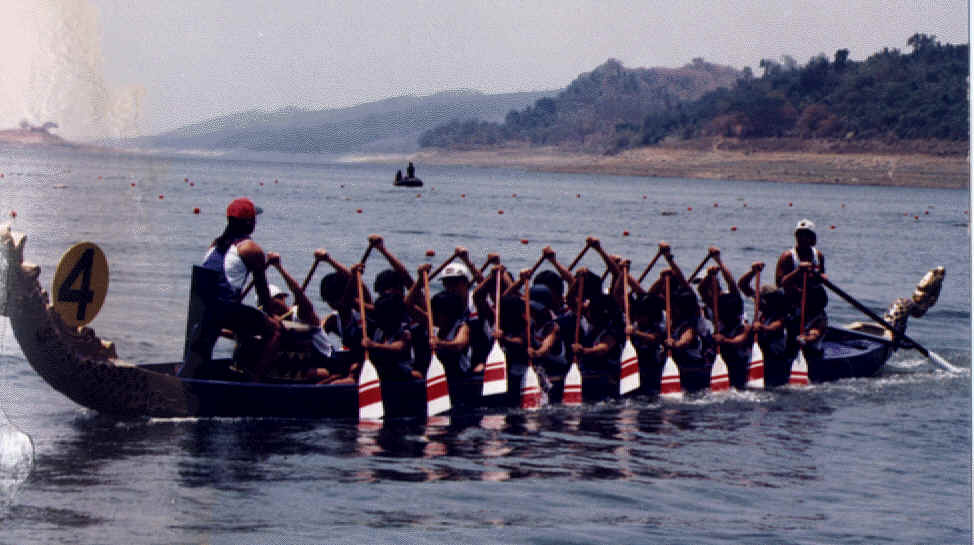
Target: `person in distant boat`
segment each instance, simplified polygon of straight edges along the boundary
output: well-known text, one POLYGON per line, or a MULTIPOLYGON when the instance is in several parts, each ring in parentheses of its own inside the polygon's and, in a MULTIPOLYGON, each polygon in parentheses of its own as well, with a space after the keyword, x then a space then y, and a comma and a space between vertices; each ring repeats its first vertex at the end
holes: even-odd
MULTIPOLYGON (((265 255, 261 247, 250 238, 256 227, 256 217, 261 211, 249 198, 238 198, 231 202, 227 209, 227 225, 222 234, 214 240, 204 257, 202 267, 218 272, 214 293, 206 294, 207 306, 203 321, 203 331, 194 344, 194 350, 206 360, 210 360, 213 347, 222 328, 228 329, 239 338, 259 339, 258 354, 254 368, 246 370, 251 379, 260 380, 276 356, 283 329, 279 321, 250 306, 241 303, 243 289, 252 274, 258 301, 263 305, 271 304, 271 296, 265 274, 265 255)), ((197 371, 187 364, 182 371, 192 375, 197 371)))
POLYGON ((399 183, 402 182, 403 178, 402 171, 400 168, 396 173, 395 178, 395 183, 399 183))
POLYGON ((411 161, 409 161, 407 166, 406 173, 406 177, 407 179, 411 179, 415 178, 415 167, 411 161))

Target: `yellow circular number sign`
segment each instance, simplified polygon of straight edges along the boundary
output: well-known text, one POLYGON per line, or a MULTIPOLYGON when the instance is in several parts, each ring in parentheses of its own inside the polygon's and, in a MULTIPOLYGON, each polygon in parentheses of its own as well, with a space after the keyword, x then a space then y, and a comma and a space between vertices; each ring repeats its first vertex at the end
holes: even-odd
POLYGON ((54 308, 66 324, 77 327, 84 325, 92 321, 101 308, 107 293, 109 282, 108 264, 105 255, 98 246, 90 242, 81 242, 68 249, 62 257, 56 271, 51 294, 54 308))

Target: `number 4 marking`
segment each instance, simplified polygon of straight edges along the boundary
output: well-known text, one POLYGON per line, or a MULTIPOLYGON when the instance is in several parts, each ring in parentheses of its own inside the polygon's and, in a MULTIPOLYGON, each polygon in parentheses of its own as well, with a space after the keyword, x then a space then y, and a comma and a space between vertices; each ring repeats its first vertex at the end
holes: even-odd
POLYGON ((95 250, 90 248, 83 252, 80 258, 58 289, 57 298, 59 302, 73 302, 78 304, 77 319, 82 322, 85 318, 88 304, 92 302, 95 294, 90 288, 95 250), (79 274, 81 278, 81 284, 80 289, 72 289, 73 284, 77 281, 79 274))

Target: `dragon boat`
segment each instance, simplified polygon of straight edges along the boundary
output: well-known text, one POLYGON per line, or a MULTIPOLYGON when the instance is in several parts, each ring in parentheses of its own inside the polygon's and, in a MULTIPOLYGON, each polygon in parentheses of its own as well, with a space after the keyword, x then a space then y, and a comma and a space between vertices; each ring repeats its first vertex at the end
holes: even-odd
MULTIPOLYGON (((219 417, 355 418, 361 414, 359 384, 310 384, 281 381, 269 382, 248 382, 242 374, 203 379, 177 376, 177 370, 183 362, 135 364, 118 359, 114 343, 100 339, 90 327, 68 325, 57 312, 39 283, 40 267, 23 261, 26 235, 10 231, 9 225, 0 227, 0 316, 8 316, 14 335, 31 367, 52 387, 76 403, 91 410, 120 417, 219 417)), ((830 327, 825 342, 825 359, 809 369, 810 380, 816 382, 877 375, 899 345, 891 332, 870 324, 857 323, 845 328, 830 327)), ((448 385, 453 411, 519 407, 519 377, 509 374, 508 393, 482 397, 482 376, 472 376, 448 385)), ((427 383, 421 379, 381 383, 381 396, 385 417, 424 417, 427 413, 427 383)), ((943 267, 928 271, 910 298, 897 299, 884 317, 902 334, 909 316, 921 316, 937 300, 944 275, 943 267)), ((582 398, 588 403, 619 397, 618 377, 591 376, 582 378, 582 398)), ((660 369, 642 369, 642 388, 627 395, 655 397, 658 393, 660 369)), ((710 368, 683 372, 683 389, 690 392, 707 389, 710 368)), ((563 385, 556 381, 549 393, 549 402, 561 402, 563 385)), ((768 384, 787 382, 775 378, 775 364, 768 362, 768 384)), ((232 360, 216 360, 230 368, 232 360)))

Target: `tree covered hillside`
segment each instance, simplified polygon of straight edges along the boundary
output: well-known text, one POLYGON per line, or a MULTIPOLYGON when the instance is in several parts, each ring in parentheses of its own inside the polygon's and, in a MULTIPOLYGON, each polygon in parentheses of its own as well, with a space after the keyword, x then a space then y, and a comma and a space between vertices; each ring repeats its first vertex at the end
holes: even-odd
POLYGON ((653 144, 667 137, 684 139, 702 136, 721 136, 745 138, 781 137, 868 139, 923 139, 968 140, 968 103, 967 97, 968 45, 941 44, 931 36, 916 34, 906 42, 914 50, 905 54, 896 49, 885 49, 860 62, 849 61, 849 50, 839 49, 832 60, 820 54, 801 67, 790 57, 784 56, 781 61, 761 60, 762 76, 756 79, 746 72, 733 88, 714 91, 694 102, 681 104, 676 108, 646 116, 641 127, 639 144, 653 144))
POLYGON ((969 138, 968 45, 941 44, 932 36, 917 33, 908 39, 909 53, 887 48, 862 61, 850 61, 848 49, 837 50, 831 60, 822 53, 801 66, 791 57, 761 61, 762 76, 756 77, 749 68, 740 72, 698 60, 680 69, 627 69, 613 59, 577 79, 556 97, 537 100, 533 106, 509 113, 503 124, 478 121, 453 121, 422 134, 420 146, 465 149, 522 144, 547 145, 612 153, 627 148, 704 137, 731 137, 743 140, 780 137, 874 141, 933 140, 962 142, 969 138))
POLYGON ((509 112, 503 123, 492 123, 479 120, 454 120, 424 133, 420 138, 420 146, 467 149, 511 143, 529 143, 535 145, 552 145, 580 149, 602 149, 629 144, 629 139, 641 126, 647 115, 672 108, 680 102, 698 98, 708 91, 732 85, 742 74, 733 68, 715 65, 698 58, 693 63, 678 69, 656 68, 625 68, 619 61, 611 59, 592 71, 581 75, 555 97, 538 99, 532 106, 509 112))

